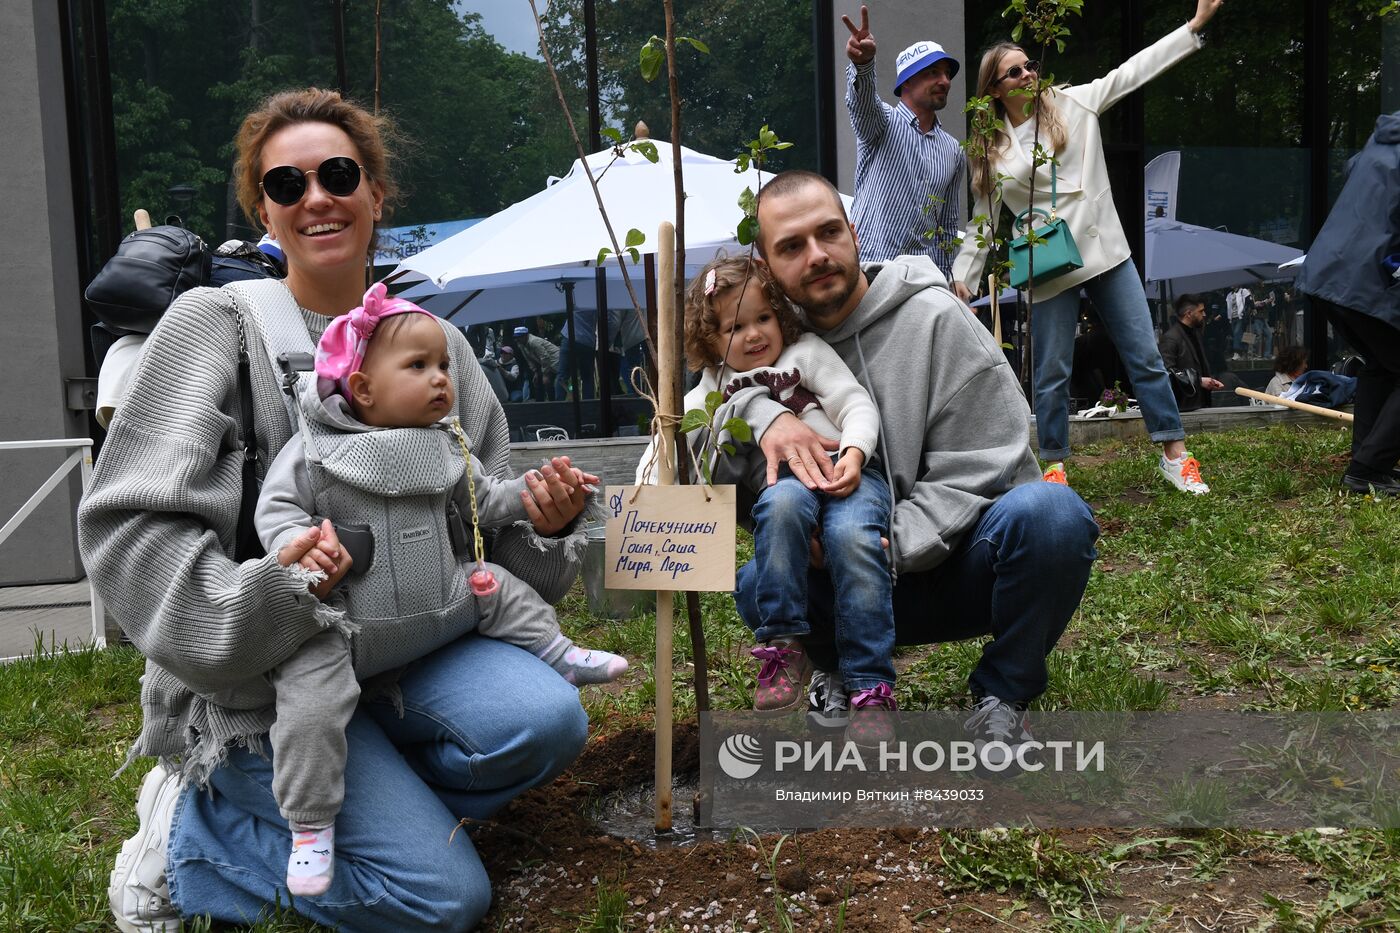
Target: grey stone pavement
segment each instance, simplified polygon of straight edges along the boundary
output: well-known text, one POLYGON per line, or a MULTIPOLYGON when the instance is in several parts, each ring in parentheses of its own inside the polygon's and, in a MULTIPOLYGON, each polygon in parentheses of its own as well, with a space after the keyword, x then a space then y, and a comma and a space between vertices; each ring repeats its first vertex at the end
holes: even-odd
POLYGON ((89 588, 86 580, 69 583, 0 587, 0 661, 33 654, 37 633, 42 635, 45 648, 84 645, 93 640, 89 588))

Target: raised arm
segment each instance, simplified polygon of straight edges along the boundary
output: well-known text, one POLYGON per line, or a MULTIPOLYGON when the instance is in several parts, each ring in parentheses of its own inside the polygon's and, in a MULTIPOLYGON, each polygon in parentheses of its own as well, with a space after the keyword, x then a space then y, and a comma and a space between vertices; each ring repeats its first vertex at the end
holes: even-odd
POLYGON ((1190 21, 1134 55, 1117 68, 1097 80, 1065 89, 1063 93, 1097 113, 1102 113, 1129 93, 1137 90, 1184 59, 1202 46, 1198 33, 1211 21, 1224 0, 1198 0, 1196 12, 1190 21))
POLYGON ((890 107, 879 98, 876 82, 875 62, 876 44, 869 27, 868 9, 863 4, 860 10, 861 22, 858 28, 848 16, 842 15, 842 21, 851 34, 846 44, 846 53, 850 61, 847 70, 846 105, 855 135, 861 140, 868 143, 879 139, 887 130, 890 118, 890 107))

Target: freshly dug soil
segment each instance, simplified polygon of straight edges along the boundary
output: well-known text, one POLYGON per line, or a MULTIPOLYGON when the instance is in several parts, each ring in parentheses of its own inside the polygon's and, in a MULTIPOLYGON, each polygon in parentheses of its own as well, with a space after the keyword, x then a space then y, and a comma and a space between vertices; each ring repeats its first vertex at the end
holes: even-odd
MULTIPOLYGON (((823 830, 787 836, 718 835, 677 841, 657 840, 647 819, 638 819, 633 839, 604 833, 599 819, 612 799, 629 793, 645 801, 653 778, 654 734, 639 726, 592 740, 573 767, 549 786, 524 794, 490 823, 474 827, 473 837, 492 876, 496 900, 482 930, 635 930, 718 931, 783 929, 785 914, 799 930, 840 929, 873 933, 919 930, 1037 930, 1051 924, 1051 906, 1021 881, 1008 886, 992 875, 973 885, 958 882, 942 861, 946 833, 926 828, 823 830)), ((1159 854, 1144 844, 1140 856, 1116 862, 1093 897, 1060 910, 1088 919, 1127 918, 1127 928, 1150 917, 1155 930, 1247 930, 1277 915, 1264 896, 1289 902, 1306 915, 1328 892, 1296 860, 1265 845, 1243 850, 1205 878, 1192 857, 1159 854)), ((1101 852, 1124 843, 1181 832, 1105 830, 1053 833, 1055 841, 1071 852, 1101 852)), ((693 723, 677 725, 674 746, 674 770, 679 780, 698 771, 698 727, 693 723)), ((679 827, 692 801, 680 791, 674 803, 679 827)))

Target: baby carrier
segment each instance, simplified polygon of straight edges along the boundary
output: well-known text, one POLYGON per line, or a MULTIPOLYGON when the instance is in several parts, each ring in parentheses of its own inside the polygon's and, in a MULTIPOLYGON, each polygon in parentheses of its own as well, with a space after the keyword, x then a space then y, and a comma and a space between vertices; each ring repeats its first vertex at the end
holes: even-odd
POLYGON ((468 553, 469 534, 450 494, 470 466, 447 426, 344 431, 330 423, 335 420, 321 401, 311 367, 314 349, 294 300, 281 284, 245 282, 227 286, 249 300, 241 303, 257 317, 267 351, 281 374, 293 436, 289 444, 302 444, 315 501, 314 516, 332 516, 338 536, 351 555, 353 567, 340 588, 352 631, 352 658, 357 677, 363 678, 408 664, 476 628, 477 606, 467 584, 468 571, 459 563, 468 553))

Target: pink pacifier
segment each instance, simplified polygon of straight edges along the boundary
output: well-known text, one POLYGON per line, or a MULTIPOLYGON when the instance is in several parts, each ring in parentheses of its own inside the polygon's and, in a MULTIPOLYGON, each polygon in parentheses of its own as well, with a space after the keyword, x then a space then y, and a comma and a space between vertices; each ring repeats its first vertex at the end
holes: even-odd
POLYGON ((500 585, 494 574, 482 565, 478 565, 477 569, 470 574, 469 585, 474 595, 479 598, 490 596, 498 591, 500 585))

